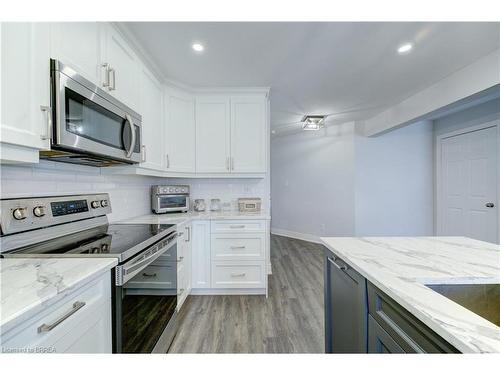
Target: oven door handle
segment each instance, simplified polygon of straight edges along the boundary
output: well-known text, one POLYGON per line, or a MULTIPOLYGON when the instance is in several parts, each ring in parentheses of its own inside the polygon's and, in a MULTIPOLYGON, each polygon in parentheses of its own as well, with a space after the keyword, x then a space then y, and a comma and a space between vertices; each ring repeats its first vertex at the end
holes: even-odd
POLYGON ((176 243, 175 238, 177 237, 177 233, 173 233, 173 234, 161 241, 162 242, 168 242, 162 247, 158 249, 158 244, 151 247, 149 251, 151 250, 151 254, 146 257, 143 255, 139 255, 128 262, 115 268, 115 276, 116 280, 115 284, 118 286, 122 286, 131 279, 156 260, 160 256, 172 247, 176 243), (140 257, 145 257, 141 260, 140 257), (140 260, 136 260, 139 257, 140 260))
POLYGON ((131 157, 135 147, 136 140, 136 136, 135 127, 132 119, 130 115, 126 114, 125 116, 130 128, 131 134, 130 148, 126 148, 126 157, 129 158, 131 157))

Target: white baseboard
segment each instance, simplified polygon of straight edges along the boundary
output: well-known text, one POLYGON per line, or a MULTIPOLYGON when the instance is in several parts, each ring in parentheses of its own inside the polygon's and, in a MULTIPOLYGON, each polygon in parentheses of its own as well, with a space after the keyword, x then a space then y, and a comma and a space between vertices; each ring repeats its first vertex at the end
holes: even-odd
POLYGON ((319 236, 291 231, 277 228, 271 228, 271 233, 274 234, 288 237, 315 243, 322 244, 322 243, 319 236))
POLYGON ((266 295, 266 288, 248 289, 242 289, 238 288, 230 289, 225 289, 199 288, 201 289, 195 288, 197 289, 192 289, 190 295, 266 295))

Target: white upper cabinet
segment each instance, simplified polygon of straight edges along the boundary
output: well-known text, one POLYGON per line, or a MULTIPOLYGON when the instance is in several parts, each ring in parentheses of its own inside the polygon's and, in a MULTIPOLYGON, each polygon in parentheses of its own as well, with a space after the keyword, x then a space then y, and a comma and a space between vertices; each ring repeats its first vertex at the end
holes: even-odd
POLYGON ((196 98, 196 173, 230 173, 230 124, 230 97, 213 97, 204 96, 196 98))
POLYGON ((166 128, 165 136, 166 152, 165 159, 167 171, 171 172, 190 173, 195 172, 195 156, 196 152, 195 145, 195 107, 194 98, 186 93, 171 89, 166 89, 165 94, 166 128))
POLYGON ((49 137, 50 133, 50 89, 49 80, 50 76, 49 55, 50 49, 49 24, 43 23, 0 23, 1 51, 1 103, 0 108, 1 128, 0 141, 4 143, 36 149, 45 149, 50 147, 49 137))
POLYGON ((102 65, 106 66, 103 71, 103 86, 114 96, 132 109, 138 112, 139 102, 139 92, 138 90, 140 78, 140 63, 138 58, 132 49, 115 28, 110 25, 105 25, 105 36, 103 40, 102 65))
POLYGON ((78 73, 98 86, 101 86, 101 30, 104 25, 94 22, 67 22, 63 23, 51 23, 51 57, 59 60, 63 63, 68 65, 78 72, 78 73))
POLYGON ((164 132, 163 111, 163 103, 162 86, 152 74, 144 67, 142 67, 140 77, 140 113, 142 116, 142 140, 143 148, 142 152, 143 160, 141 167, 158 170, 162 170, 164 165, 164 157, 163 136, 164 132))
POLYGON ((231 173, 257 173, 266 171, 267 139, 266 106, 266 98, 262 96, 231 97, 231 173))

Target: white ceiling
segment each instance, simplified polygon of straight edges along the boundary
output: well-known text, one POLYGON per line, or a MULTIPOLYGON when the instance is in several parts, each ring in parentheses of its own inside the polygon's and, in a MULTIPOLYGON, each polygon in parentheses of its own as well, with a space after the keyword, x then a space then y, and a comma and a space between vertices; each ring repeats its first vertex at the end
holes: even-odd
POLYGON ((132 22, 125 25, 161 70, 165 77, 196 87, 215 86, 271 86, 271 125, 278 133, 301 128, 297 123, 304 114, 338 114, 330 116, 327 123, 332 124, 368 118, 500 47, 500 23, 274 23, 160 22, 132 22), (411 53, 401 56, 396 53, 397 46, 408 40, 416 45, 411 53), (205 51, 199 55, 191 49, 191 44, 196 41, 205 45, 205 51))

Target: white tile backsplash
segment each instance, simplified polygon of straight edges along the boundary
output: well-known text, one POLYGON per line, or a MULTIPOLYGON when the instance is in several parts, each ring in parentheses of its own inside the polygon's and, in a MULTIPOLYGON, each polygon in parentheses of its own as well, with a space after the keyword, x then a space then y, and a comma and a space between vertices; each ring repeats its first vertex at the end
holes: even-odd
POLYGON ((231 202, 240 197, 261 197, 263 201, 263 209, 269 211, 269 179, 214 179, 160 178, 140 176, 102 174, 99 168, 74 165, 46 161, 42 161, 38 165, 22 166, 0 165, 0 197, 5 198, 72 194, 109 193, 113 212, 109 217, 111 221, 121 220, 131 217, 151 213, 150 194, 150 186, 156 184, 182 184, 191 185, 191 199, 203 198, 207 200, 207 207, 211 198, 219 198, 223 202, 231 202))

